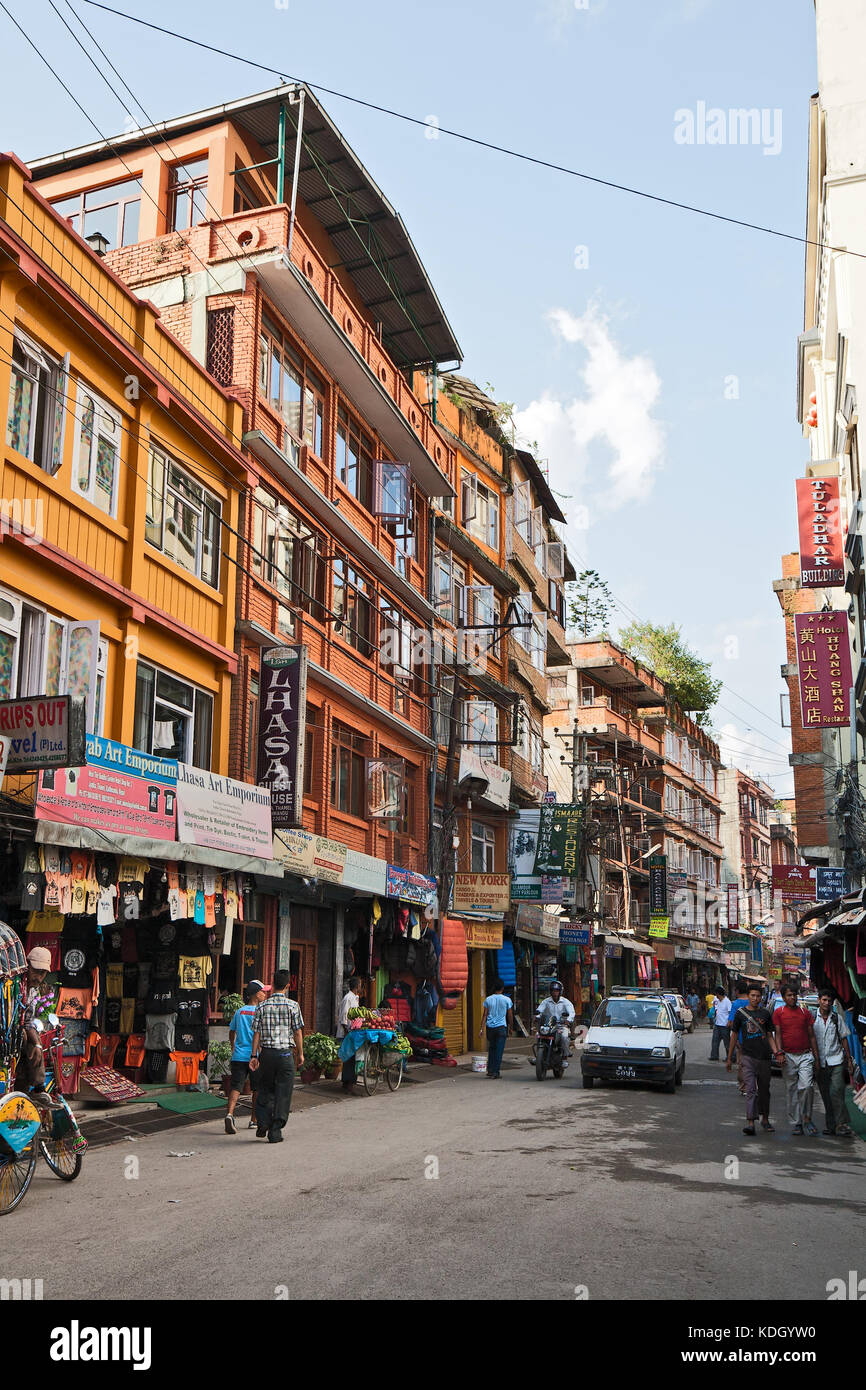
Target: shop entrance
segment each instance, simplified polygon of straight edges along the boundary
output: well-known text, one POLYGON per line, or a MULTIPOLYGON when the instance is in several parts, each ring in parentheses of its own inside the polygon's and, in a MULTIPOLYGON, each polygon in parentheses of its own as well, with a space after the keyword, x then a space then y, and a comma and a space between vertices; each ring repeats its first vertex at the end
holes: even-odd
POLYGON ((315 1031, 315 1009, 317 966, 317 944, 310 942, 295 942, 290 949, 289 958, 290 979, 288 992, 290 998, 298 1002, 308 1031, 315 1031))

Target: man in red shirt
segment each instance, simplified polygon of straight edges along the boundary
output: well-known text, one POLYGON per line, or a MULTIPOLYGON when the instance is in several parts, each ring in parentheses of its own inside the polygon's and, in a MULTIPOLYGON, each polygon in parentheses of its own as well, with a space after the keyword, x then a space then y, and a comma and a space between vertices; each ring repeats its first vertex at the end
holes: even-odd
POLYGON ((784 991, 784 1006, 774 1011, 773 1026, 780 1049, 784 1056, 784 1075, 787 1088, 789 1121, 794 1135, 817 1135, 818 1131, 812 1120, 813 1088, 815 1069, 820 1063, 812 1015, 806 1007, 799 1004, 797 990, 788 985, 784 991))

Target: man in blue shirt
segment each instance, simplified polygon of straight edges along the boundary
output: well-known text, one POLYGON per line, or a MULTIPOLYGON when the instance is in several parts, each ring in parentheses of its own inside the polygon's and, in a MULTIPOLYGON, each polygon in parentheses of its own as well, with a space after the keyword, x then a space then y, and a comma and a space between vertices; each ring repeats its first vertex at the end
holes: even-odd
MULTIPOLYGON (((730 1014, 731 1038, 733 1039, 737 1031, 737 1026, 735 1022, 735 1016, 740 1009, 749 1006, 749 995, 747 983, 741 979, 737 986, 737 998, 732 1001, 730 1014)), ((745 1096, 746 1092, 745 1080, 742 1063, 743 1049, 738 1047, 738 1056, 737 1077, 740 1094, 745 1096)))
POLYGON ((499 1079, 505 1043, 513 1021, 513 1001, 504 992, 504 986, 502 980, 495 980, 493 991, 484 1001, 479 1037, 483 1034, 486 1025, 488 1048, 487 1079, 499 1079))
MULTIPOLYGON (((253 1094, 252 1108, 255 1112, 255 1093, 257 1081, 256 1073, 250 1071, 251 1046, 253 1037, 253 1021, 257 1004, 266 997, 263 983, 252 979, 244 989, 244 1005, 235 1012, 230 1024, 230 1039, 233 1049, 230 1067, 231 1085, 225 1122, 226 1134, 236 1134, 234 1110, 241 1091, 249 1075, 253 1094)), ((247 1128, 254 1128, 257 1122, 251 1117, 247 1128)))

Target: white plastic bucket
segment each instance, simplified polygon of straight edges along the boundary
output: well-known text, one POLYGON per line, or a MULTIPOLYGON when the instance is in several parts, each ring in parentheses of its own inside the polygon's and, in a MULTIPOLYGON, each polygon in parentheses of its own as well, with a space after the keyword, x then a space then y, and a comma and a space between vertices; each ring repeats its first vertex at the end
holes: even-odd
POLYGON ((487 1057, 485 1053, 484 1055, 474 1055, 472 1062, 472 1072, 479 1073, 485 1074, 487 1071, 487 1057))

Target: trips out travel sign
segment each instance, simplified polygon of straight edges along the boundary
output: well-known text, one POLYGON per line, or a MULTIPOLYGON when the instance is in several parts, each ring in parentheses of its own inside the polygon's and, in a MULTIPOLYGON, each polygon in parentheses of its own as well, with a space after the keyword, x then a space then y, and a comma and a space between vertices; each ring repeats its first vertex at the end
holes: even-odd
POLYGON ((852 681, 847 612, 842 611, 795 614, 795 628, 802 722, 804 728, 829 728, 843 726, 849 724, 849 698, 852 681))
POLYGON ((823 588, 843 585, 845 577, 839 489, 838 478, 809 478, 796 480, 801 576, 800 583, 802 588, 823 588))
POLYGON ((273 828, 286 828, 299 825, 302 814, 303 768, 305 735, 307 648, 303 644, 263 649, 260 660, 259 727, 257 784, 270 790, 273 828))

